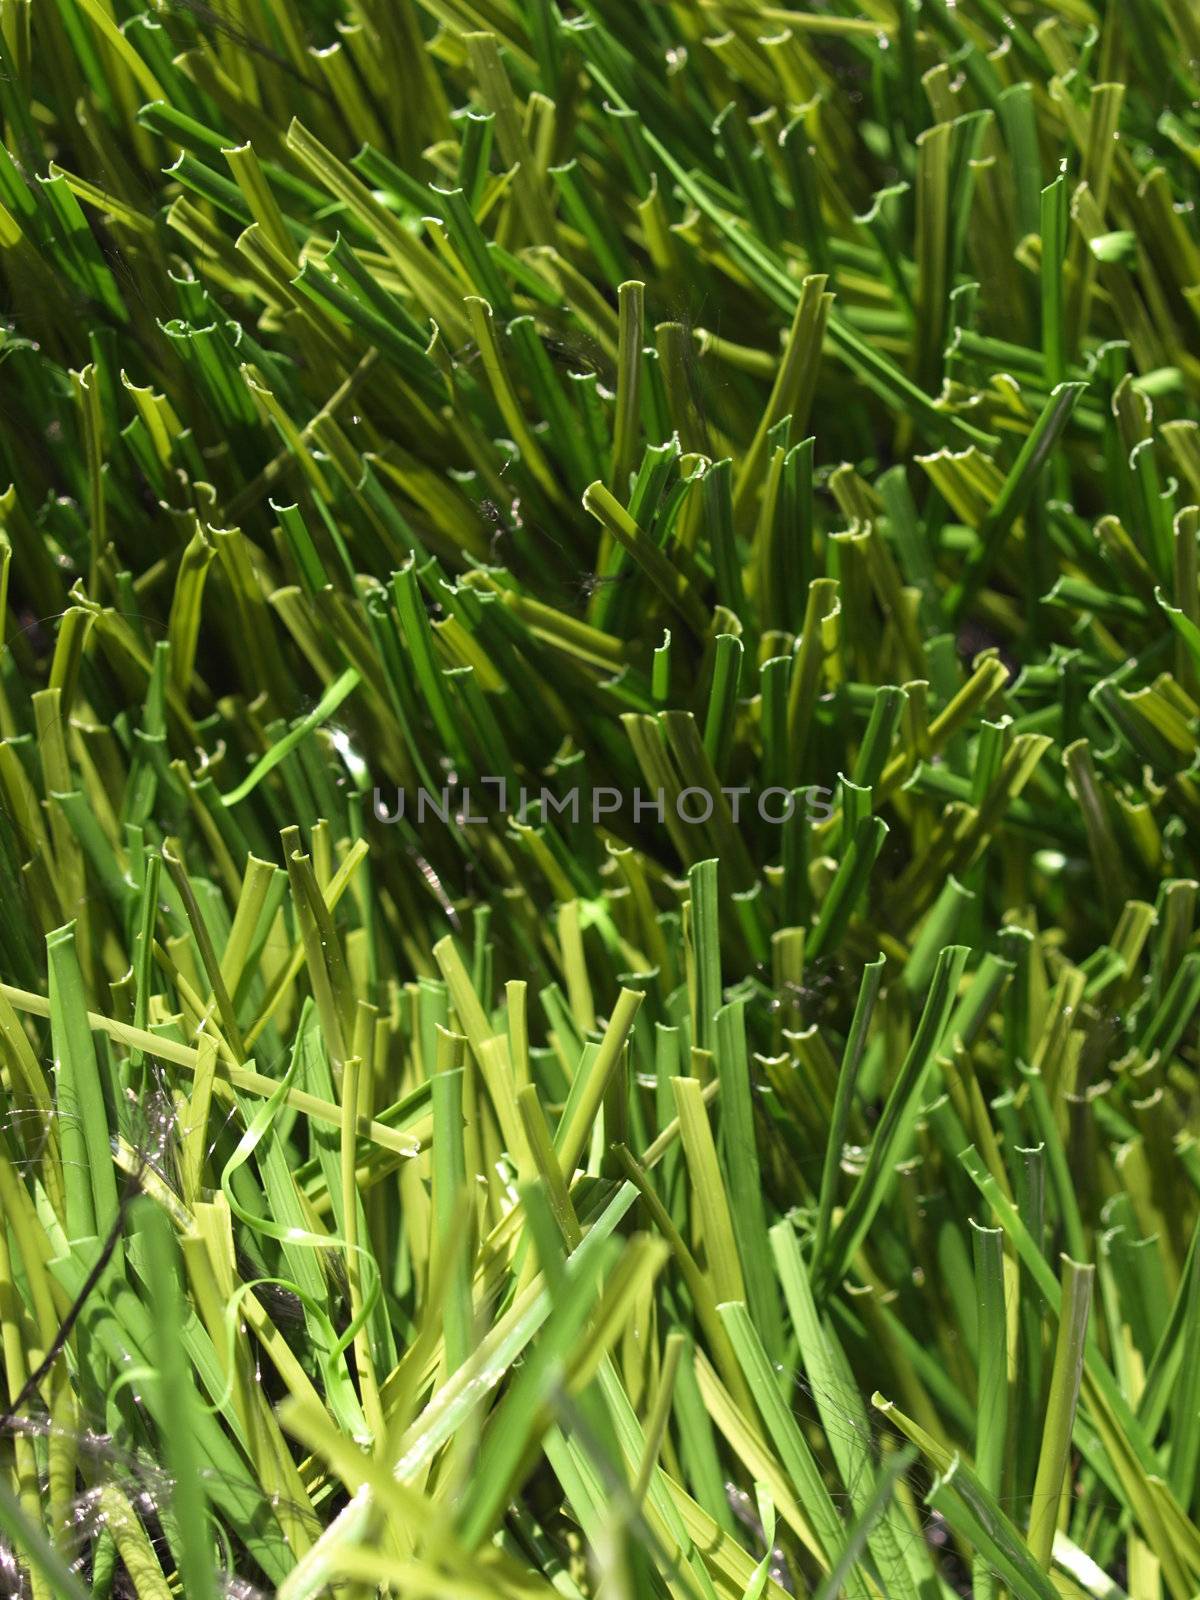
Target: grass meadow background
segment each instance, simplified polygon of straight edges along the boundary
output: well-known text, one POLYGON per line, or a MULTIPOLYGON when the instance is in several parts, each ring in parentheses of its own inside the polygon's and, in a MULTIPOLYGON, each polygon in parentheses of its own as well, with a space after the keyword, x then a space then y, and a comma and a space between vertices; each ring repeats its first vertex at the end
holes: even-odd
POLYGON ((0 0, 0 1592, 33 1600, 403 1596, 418 1600, 1192 1600, 1200 1589, 1200 1053, 1200 775, 1200 17, 1187 0, 201 0, 0 0), (418 789, 443 797, 443 817, 413 813, 418 789))

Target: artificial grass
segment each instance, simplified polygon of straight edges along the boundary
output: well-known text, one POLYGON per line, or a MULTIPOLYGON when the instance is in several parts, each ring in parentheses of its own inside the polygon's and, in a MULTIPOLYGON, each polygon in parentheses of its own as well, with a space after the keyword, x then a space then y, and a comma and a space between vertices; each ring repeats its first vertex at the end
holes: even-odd
POLYGON ((1200 1157, 1197 1134, 1200 397, 1200 29, 1184 0, 820 4, 381 0, 127 6, 120 0, 6 0, 0 8, 1 473, 0 520, 0 1355, 0 1587, 42 1596, 394 1595, 583 1600, 1192 1596, 1200 1585, 1200 1157))

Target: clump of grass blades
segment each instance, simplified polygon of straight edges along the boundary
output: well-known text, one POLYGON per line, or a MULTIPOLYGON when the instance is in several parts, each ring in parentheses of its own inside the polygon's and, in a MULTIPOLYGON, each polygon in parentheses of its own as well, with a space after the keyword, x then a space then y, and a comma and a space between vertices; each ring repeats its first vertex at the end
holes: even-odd
POLYGON ((371 1594, 693 1600, 1191 1597, 1200 1585, 1200 1158, 1197 1143, 1200 310, 1200 31, 1182 0, 900 0, 773 8, 753 0, 595 0, 577 14, 544 0, 266 0, 260 5, 0 4, 0 399, 0 1553, 5 1591, 42 1597, 371 1594), (445 791, 440 822, 393 797, 445 791))

